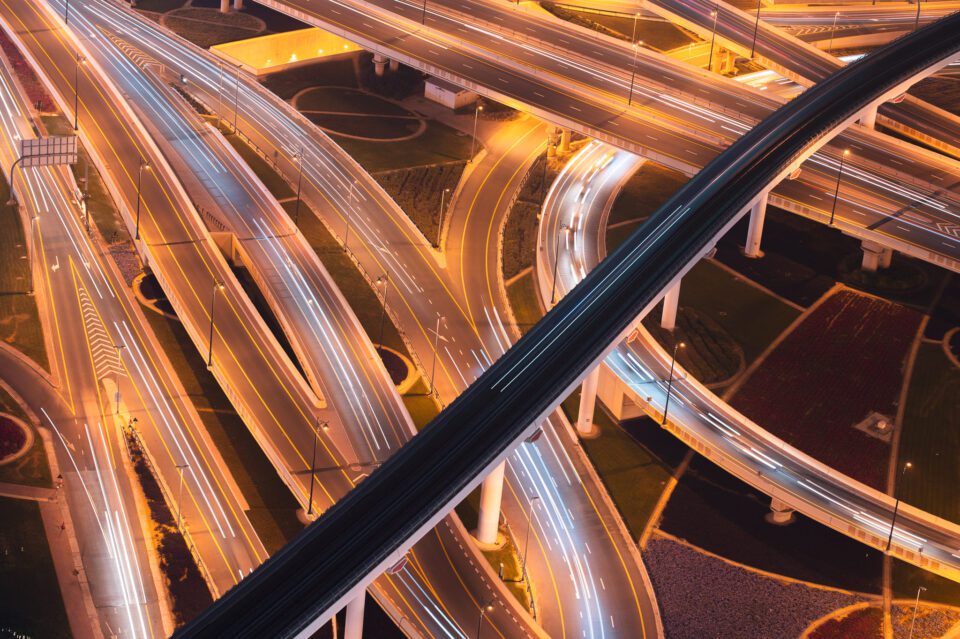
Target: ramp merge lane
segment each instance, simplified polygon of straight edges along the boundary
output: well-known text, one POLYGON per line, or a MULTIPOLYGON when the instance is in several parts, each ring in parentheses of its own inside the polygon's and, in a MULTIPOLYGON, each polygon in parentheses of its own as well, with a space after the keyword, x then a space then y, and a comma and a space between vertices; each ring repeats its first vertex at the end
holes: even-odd
POLYGON ((581 380, 587 369, 606 356, 640 313, 649 310, 665 287, 677 278, 725 232, 769 184, 783 178, 807 152, 823 144, 860 111, 892 90, 898 90, 925 69, 941 65, 960 51, 960 15, 953 15, 923 28, 845 68, 772 114, 722 153, 661 208, 449 407, 401 450, 297 538, 175 636, 180 637, 284 637, 306 635, 321 624, 460 499, 581 380))

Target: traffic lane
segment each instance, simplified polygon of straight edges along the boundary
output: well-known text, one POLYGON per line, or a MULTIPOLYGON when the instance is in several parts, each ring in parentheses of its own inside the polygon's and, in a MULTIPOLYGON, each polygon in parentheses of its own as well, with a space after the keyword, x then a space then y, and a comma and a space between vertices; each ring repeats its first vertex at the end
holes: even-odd
MULTIPOLYGON (((461 559, 459 567, 459 575, 469 575, 474 572, 472 559, 469 563, 461 559)), ((446 571, 445 566, 441 564, 438 569, 432 568, 433 571, 439 573, 441 583, 448 582, 453 582, 448 571, 446 571)), ((430 581, 427 581, 425 585, 417 585, 415 590, 422 594, 424 592, 436 592, 438 588, 431 585, 430 581)), ((415 593, 412 595, 407 592, 406 599, 408 602, 411 597, 416 598, 420 596, 415 593)), ((440 616, 438 622, 451 623, 440 616)), ((501 629, 509 626, 503 625, 503 622, 497 622, 501 629)), ((441 587, 440 592, 452 592, 448 589, 445 589, 441 587)), ((456 582, 460 583, 462 577, 456 576, 456 582)), ((437 603, 431 601, 430 606, 437 607, 437 603)), ((497 619, 497 615, 493 614, 490 619, 497 619)), ((436 632, 443 632, 442 627, 436 632)), ((415 589, 411 588, 411 592, 415 589)))
MULTIPOLYGON (((192 241, 172 243, 166 240, 165 228, 153 226, 158 222, 174 227, 174 233, 188 227, 195 234, 196 219, 184 220, 179 208, 173 204, 174 196, 156 177, 157 171, 144 171, 141 234, 151 246, 157 262, 163 265, 161 270, 168 275, 177 291, 183 292, 185 318, 201 327, 209 325, 210 292, 218 281, 229 281, 229 275, 215 247, 192 241), (166 211, 164 215, 152 216, 153 208, 166 211), (208 290, 202 296, 197 289, 197 285, 208 290)), ((270 386, 279 377, 271 362, 263 362, 263 353, 257 345, 243 352, 244 365, 237 366, 237 356, 223 340, 237 335, 250 341, 249 327, 257 327, 266 335, 266 330, 259 318, 240 315, 237 298, 240 294, 228 285, 220 296, 230 311, 218 316, 214 352, 220 365, 231 364, 230 370, 250 392, 244 394, 244 398, 256 398, 267 417, 279 426, 278 413, 284 408, 290 416, 284 423, 295 424, 298 415, 306 423, 303 431, 308 431, 313 420, 307 418, 308 402, 295 395, 301 390, 281 386, 272 394, 270 407, 259 390, 270 386), (247 375, 246 371, 264 372, 255 385, 247 375)), ((112 172, 128 179, 120 181, 130 210, 134 210, 136 197, 135 177, 127 169, 131 164, 136 167, 144 155, 143 148, 125 119, 115 109, 111 99, 92 83, 89 64, 82 67, 85 80, 91 85, 81 102, 82 131, 86 132, 94 148, 115 161, 111 165, 112 172), (97 108, 88 108, 95 102, 97 108), (99 117, 106 121, 101 125, 99 117)), ((69 60, 61 65, 73 66, 73 48, 63 46, 58 29, 32 29, 30 39, 56 72, 56 58, 69 60)), ((37 12, 23 12, 11 18, 20 22, 21 18, 36 19, 41 27, 45 24, 37 12)), ((68 78, 61 72, 53 74, 61 91, 68 78)), ((274 439, 292 445, 281 426, 282 436, 274 439)), ((349 477, 341 476, 344 493, 349 483, 349 477)), ((304 467, 309 467, 304 454, 298 456, 304 467)), ((309 450, 311 442, 307 442, 297 450, 309 450)), ((321 455, 329 455, 325 441, 321 455)))

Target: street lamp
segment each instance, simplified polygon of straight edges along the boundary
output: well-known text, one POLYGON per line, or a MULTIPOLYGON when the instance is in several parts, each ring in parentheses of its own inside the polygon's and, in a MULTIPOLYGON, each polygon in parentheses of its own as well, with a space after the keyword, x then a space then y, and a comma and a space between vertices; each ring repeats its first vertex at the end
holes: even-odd
POLYGON ((298 162, 298 175, 296 201, 294 215, 294 222, 295 226, 298 226, 299 218, 299 212, 301 200, 301 192, 303 169, 303 149, 302 146, 296 155, 298 162))
POLYGON ((668 410, 671 397, 675 365, 678 349, 683 349, 686 345, 682 341, 675 344, 672 353, 671 365, 669 371, 667 393, 664 408, 664 412, 661 424, 666 425, 668 421, 668 410))
POLYGON ((919 24, 921 5, 921 0, 917 0, 917 10, 915 22, 915 30, 919 28, 919 24))
POLYGON ((487 612, 492 612, 493 608, 494 608, 491 602, 487 601, 487 602, 481 605, 476 636, 476 639, 479 639, 482 627, 482 623, 487 612))
POLYGON ((382 310, 379 326, 378 339, 378 349, 383 347, 383 336, 385 317, 387 310, 387 304, 389 288, 389 272, 387 272, 382 276, 377 278, 376 282, 378 286, 383 285, 384 287, 382 310))
POLYGON ((912 463, 908 461, 902 467, 898 482, 894 487, 895 505, 891 522, 891 525, 885 552, 889 552, 891 548, 896 519, 899 507, 900 500, 897 496, 899 490, 899 486, 902 482, 906 471, 912 467, 912 463))
POLYGON ((218 128, 219 129, 223 120, 222 109, 223 87, 223 63, 218 60, 218 87, 217 94, 218 104, 217 106, 218 128))
POLYGON ((212 291, 210 307, 210 321, 208 345, 208 350, 207 367, 212 368, 214 329, 214 313, 216 296, 218 291, 224 289, 224 283, 215 279, 212 291))
POLYGON ((472 162, 474 157, 476 141, 478 120, 479 113, 484 110, 478 99, 475 111, 475 118, 473 130, 473 136, 471 142, 471 152, 469 162, 472 162))
POLYGON ((116 417, 120 415, 120 403, 121 399, 120 380, 123 367, 121 353, 123 348, 125 348, 125 344, 113 344, 116 350, 118 362, 118 369, 116 375, 116 382, 115 403, 116 407, 115 412, 116 417))
POLYGON ((833 48, 833 43, 834 39, 837 20, 839 15, 839 10, 835 14, 833 21, 830 40, 828 48, 828 53, 832 54, 833 48))
POLYGON ((445 198, 446 194, 450 192, 450 188, 444 188, 441 195, 441 200, 439 214, 439 221, 436 245, 438 249, 441 243, 442 232, 444 215, 444 208, 445 198))
POLYGON ((559 258, 559 251, 560 237, 571 230, 569 226, 565 225, 560 225, 562 226, 558 229, 555 246, 555 265, 553 275, 551 298, 551 306, 555 304, 555 297, 557 285, 558 267, 560 259, 559 258))
POLYGON ((326 433, 329 429, 329 423, 325 420, 320 420, 318 416, 314 431, 313 447, 311 466, 309 494, 307 515, 313 515, 313 503, 316 463, 317 443, 319 439, 321 429, 326 433))
POLYGON ((751 48, 750 58, 753 59, 755 52, 759 26, 760 16, 760 12, 762 0, 758 0, 756 12, 756 16, 755 27, 753 36, 753 40, 751 48))
POLYGON ((433 395, 435 388, 434 384, 435 376, 435 370, 438 353, 439 342, 440 338, 440 330, 441 322, 445 321, 444 317, 438 314, 434 334, 435 332, 435 339, 431 369, 430 380, 430 386, 428 395, 433 395))
POLYGON ((843 153, 841 154, 837 177, 834 197, 830 217, 829 226, 834 224, 837 203, 844 165, 845 159, 850 153, 850 149, 844 149, 843 153))
POLYGON ((69 25, 69 0, 66 0, 65 5, 65 13, 64 15, 65 25, 69 25))
POLYGON ((78 130, 79 108, 79 71, 81 65, 85 64, 86 60, 84 56, 77 52, 75 58, 75 74, 74 89, 75 93, 74 106, 74 119, 73 128, 76 133, 78 130))
POLYGON ((179 482, 177 506, 177 530, 182 533, 181 522, 182 524, 182 507, 183 477, 184 468, 185 469, 189 467, 189 463, 183 463, 185 464, 175 465, 179 472, 179 482))
MULTIPOLYGON (((920 596, 922 592, 927 590, 927 588, 920 586, 918 589, 914 607, 913 612, 912 619, 908 639, 912 639, 914 631, 920 596)), ((918 1, 919 6, 919 0, 918 1)))
POLYGON ((239 99, 240 86, 241 66, 239 63, 236 69, 236 77, 235 98, 233 127, 235 132, 238 132, 238 121, 239 99))
POLYGON ((632 46, 634 51, 630 85, 628 97, 628 106, 632 105, 632 97, 634 90, 637 62, 638 50, 644 44, 642 40, 634 42, 632 46))
MULTIPOLYGON (((39 243, 36 237, 35 226, 39 224, 39 215, 35 214, 30 219, 30 228, 28 242, 28 257, 33 265, 35 263, 37 248, 39 243)), ((30 268, 30 288, 27 295, 34 295, 35 289, 35 285, 34 268, 30 268)))
POLYGON ((713 28, 711 40, 707 70, 712 72, 712 62, 714 51, 714 47, 716 35, 718 17, 719 13, 719 3, 717 3, 715 10, 711 12, 713 19, 713 28))
POLYGON ((527 568, 526 570, 529 544, 530 531, 532 527, 533 503, 540 500, 539 495, 535 495, 530 500, 528 508, 528 518, 523 555, 522 570, 522 579, 526 582, 527 574, 527 568))
POLYGON ((140 237, 139 227, 140 225, 141 199, 142 175, 144 169, 150 170, 151 168, 150 164, 141 157, 139 163, 137 182, 136 222, 135 225, 135 239, 139 241, 140 237))
MULTIPOLYGON (((349 206, 345 216, 346 220, 346 229, 344 237, 344 252, 348 252, 348 244, 351 227, 351 222, 350 209, 349 206)), ((357 195, 357 182, 355 179, 351 184, 351 198, 353 201, 353 209, 359 209, 359 199, 357 195)))

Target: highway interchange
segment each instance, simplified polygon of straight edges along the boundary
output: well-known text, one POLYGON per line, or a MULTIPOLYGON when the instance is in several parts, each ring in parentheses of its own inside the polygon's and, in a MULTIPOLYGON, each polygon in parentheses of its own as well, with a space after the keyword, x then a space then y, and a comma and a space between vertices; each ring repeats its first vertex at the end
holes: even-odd
MULTIPOLYGON (((131 60, 140 52, 183 75, 189 90, 211 109, 226 80, 213 60, 106 0, 72 3, 77 19, 66 38, 52 13, 19 11, 6 4, 0 10, 65 102, 73 93, 68 72, 77 53, 69 38, 79 36, 90 65, 81 71, 92 91, 81 99, 81 135, 132 210, 137 197, 131 170, 144 157, 152 164, 143 191, 143 246, 199 349, 205 350, 211 292, 227 309, 217 316, 213 369, 298 499, 305 504, 310 478, 307 454, 318 424, 336 422, 342 428, 322 433, 324 463, 333 472, 319 479, 316 509, 322 512, 361 478, 345 471, 354 462, 382 461, 413 434, 411 423, 363 331, 312 251, 284 213, 218 134, 202 124, 158 76, 131 60), (308 375, 304 381, 263 325, 203 225, 195 207, 216 211, 217 225, 235 234, 261 279, 308 375), (128 97, 132 113, 116 105, 116 95, 128 97)), ((483 183, 508 183, 542 151, 545 129, 529 120, 515 142, 490 143, 517 157, 487 156, 476 167, 474 205, 451 222, 443 255, 433 251, 404 215, 362 170, 324 136, 245 77, 238 87, 238 127, 260 148, 269 149, 287 180, 305 164, 304 200, 341 239, 352 231, 351 253, 368 274, 385 273, 403 304, 389 309, 421 363, 433 354, 433 322, 439 317, 445 331, 436 384, 440 404, 449 404, 497 360, 517 337, 509 327, 509 309, 493 280, 497 265, 490 241, 506 213, 505 201, 492 201, 483 183), (484 245, 462 241, 473 232, 486 232, 484 245), (495 211, 489 219, 473 213, 475 208, 495 211)), ((522 444, 509 463, 504 513, 515 529, 532 524, 536 540, 529 570, 540 591, 536 606, 549 635, 657 634, 656 610, 630 540, 624 537, 562 414, 553 410, 538 444, 522 444)), ((855 159, 842 215, 853 226, 881 228, 897 239, 949 257, 957 237, 931 231, 937 222, 949 222, 954 193, 930 182, 957 183, 954 162, 917 150, 919 161, 892 173, 886 168, 902 149, 871 132, 859 130, 842 143, 866 159, 860 167, 855 159), (908 226, 885 224, 899 214, 904 200, 917 210, 908 226)), ((490 585, 492 574, 470 575, 472 560, 464 552, 451 562, 447 550, 467 541, 465 531, 449 520, 419 544, 418 570, 383 577, 375 591, 406 630, 433 636, 465 636, 478 607, 493 596, 498 604, 486 622, 508 637, 531 623, 490 585)), ((628 111, 623 121, 630 133, 612 132, 610 136, 630 142, 657 133, 654 155, 693 173, 781 102, 719 81, 695 108, 659 97, 663 86, 677 86, 678 76, 666 74, 658 59, 644 61, 642 106, 628 111), (739 108, 732 114, 716 106, 732 100, 739 108)), ((573 95, 554 85, 552 98, 564 94, 571 109, 610 113, 624 86, 622 72, 585 73, 587 66, 558 62, 564 82, 578 83, 573 95)), ((836 161, 820 155, 800 179, 784 183, 780 197, 807 203, 828 185, 836 161)), ((224 575, 245 575, 265 558, 254 534, 232 544, 224 575)), ((190 465, 197 523, 207 516, 197 499, 237 500, 233 490, 214 488, 190 465)), ((231 506, 237 530, 250 526, 238 508, 231 506)), ((165 481, 175 481, 177 460, 170 455, 165 481)), ((623 47, 612 47, 613 67, 622 66, 623 47)), ((228 101, 217 100, 226 122, 234 115, 228 101)), ((455 21, 430 9, 427 22, 455 21)), ((481 2, 460 7, 482 16, 481 2)), ((555 38, 559 26, 548 22, 546 38, 555 38)), ((533 101, 541 109, 553 104, 549 96, 533 101)), ((239 579, 220 578, 224 590, 239 579)), ((68 198, 50 209, 69 208, 68 198)), ((75 258, 89 269, 90 257, 75 258)), ((398 15, 412 7, 397 3, 398 15)))

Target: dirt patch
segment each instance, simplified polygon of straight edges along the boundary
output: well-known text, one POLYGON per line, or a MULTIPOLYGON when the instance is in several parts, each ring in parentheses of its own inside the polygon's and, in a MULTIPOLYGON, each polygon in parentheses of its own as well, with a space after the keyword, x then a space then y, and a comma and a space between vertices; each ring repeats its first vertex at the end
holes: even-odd
POLYGON ((406 380, 409 373, 409 367, 402 357, 389 349, 378 346, 376 349, 394 385, 399 385, 406 380))

